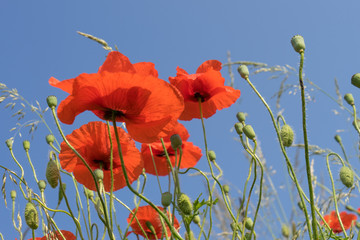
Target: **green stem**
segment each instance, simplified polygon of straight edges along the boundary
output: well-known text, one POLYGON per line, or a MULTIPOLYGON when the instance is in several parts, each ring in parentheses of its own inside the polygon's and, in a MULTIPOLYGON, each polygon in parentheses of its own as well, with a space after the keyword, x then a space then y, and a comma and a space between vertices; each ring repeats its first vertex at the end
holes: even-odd
MULTIPOLYGON (((110 168, 111 182, 110 195, 109 212, 110 222, 111 232, 113 232, 113 220, 112 216, 113 202, 113 198, 114 182, 113 165, 113 145, 111 133, 109 121, 107 121, 107 128, 109 137, 110 147, 110 168)), ((106 199, 106 196, 105 197, 106 199)))

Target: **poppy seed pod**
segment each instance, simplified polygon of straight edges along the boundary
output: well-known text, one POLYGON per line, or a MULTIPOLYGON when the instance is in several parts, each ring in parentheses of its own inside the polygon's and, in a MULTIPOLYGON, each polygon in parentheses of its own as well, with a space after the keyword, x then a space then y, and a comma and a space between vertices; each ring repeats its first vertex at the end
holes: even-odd
POLYGON ((228 194, 230 190, 230 189, 229 185, 223 185, 223 189, 225 194, 228 194))
POLYGON ((48 182, 52 188, 56 188, 58 184, 58 182, 60 175, 59 170, 57 166, 57 163, 53 160, 49 160, 48 165, 47 163, 46 174, 46 178, 48 182))
POLYGON ((25 151, 28 151, 30 148, 30 142, 28 140, 24 140, 23 143, 23 147, 25 151))
POLYGON ((360 88, 360 73, 358 73, 354 74, 351 78, 351 84, 359 88, 360 88))
POLYGON ((15 190, 12 190, 10 193, 12 201, 14 201, 16 198, 17 194, 15 190))
POLYGON ((245 79, 247 79, 249 76, 249 71, 247 66, 245 65, 241 65, 238 67, 238 71, 241 77, 245 79))
POLYGON ((47 144, 52 144, 55 140, 55 139, 54 135, 50 134, 49 133, 46 137, 46 140, 47 144))
POLYGON ((245 122, 246 118, 246 117, 245 113, 241 112, 238 112, 236 115, 236 116, 238 120, 238 121, 242 123, 243 122, 245 122))
POLYGON ((349 188, 353 186, 354 180, 353 172, 349 167, 345 166, 343 166, 340 170, 340 179, 343 184, 347 187, 349 188))
POLYGON ((339 135, 335 135, 334 138, 336 142, 340 143, 342 140, 340 136, 339 135))
POLYGON ((193 205, 190 199, 186 194, 182 193, 180 193, 177 199, 177 203, 180 210, 186 215, 191 215, 193 209, 193 205))
POLYGON ((281 229, 282 235, 286 238, 288 238, 290 235, 290 231, 289 227, 285 224, 283 224, 281 229))
POLYGON ((95 178, 96 176, 97 181, 105 179, 104 178, 104 174, 103 170, 99 169, 95 169, 94 172, 95 178))
POLYGON ((305 45, 304 38, 300 35, 296 35, 292 37, 291 42, 292 45, 295 51, 299 53, 303 52, 305 49, 305 45))
POLYGON ((167 207, 171 204, 172 198, 172 194, 169 192, 164 192, 163 194, 162 192, 161 201, 162 205, 166 208, 167 207))
POLYGON ((294 138, 294 133, 292 129, 289 125, 285 124, 286 125, 283 125, 280 131, 280 136, 282 143, 284 146, 285 147, 290 147, 292 145, 294 138))
POLYGON ((210 161, 215 161, 216 159, 216 153, 212 150, 211 149, 208 153, 210 161))
POLYGON ((49 108, 55 108, 57 105, 57 97, 53 95, 49 96, 48 96, 46 100, 47 100, 47 105, 48 103, 49 108))
POLYGON ((174 150, 175 150, 180 147, 182 146, 182 141, 181 137, 177 134, 175 134, 171 136, 170 139, 171 145, 174 150))
POLYGON ((41 192, 45 190, 47 184, 45 180, 40 180, 39 179, 38 184, 39 189, 41 192))
POLYGON ((235 129, 239 136, 240 135, 243 133, 243 125, 242 124, 238 122, 239 123, 235 123, 234 126, 235 129))
POLYGON ((344 99, 349 105, 353 106, 354 104, 354 98, 352 94, 350 93, 348 93, 344 95, 344 99))
POLYGON ((9 138, 11 139, 6 140, 5 142, 6 144, 10 151, 11 150, 12 150, 13 143, 13 139, 9 138))
POLYGON ((38 214, 37 210, 35 206, 32 202, 28 202, 26 205, 25 210, 25 219, 26 223, 30 228, 34 230, 38 228, 39 222, 38 214))
POLYGON ((245 125, 242 130, 243 130, 243 131, 246 136, 247 137, 252 140, 254 140, 256 136, 254 131, 251 125, 245 125))
POLYGON ((244 222, 245 226, 246 229, 251 230, 253 226, 253 220, 251 218, 247 217, 244 222))

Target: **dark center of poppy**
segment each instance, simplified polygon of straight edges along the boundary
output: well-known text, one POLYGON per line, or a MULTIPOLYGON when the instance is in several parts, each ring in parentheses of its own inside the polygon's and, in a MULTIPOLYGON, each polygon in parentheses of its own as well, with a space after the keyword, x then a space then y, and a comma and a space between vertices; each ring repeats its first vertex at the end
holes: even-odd
POLYGON ((205 95, 204 97, 201 93, 197 92, 194 94, 194 98, 198 101, 198 99, 201 99, 201 102, 204 102, 205 100, 205 95))
POLYGON ((104 119, 107 120, 112 121, 113 111, 114 113, 115 119, 120 118, 125 116, 125 113, 121 111, 117 111, 109 109, 105 111, 104 112, 104 119))
MULTIPOLYGON (((105 171, 110 171, 110 161, 107 161, 95 159, 96 160, 93 160, 94 165, 97 165, 97 168, 99 168, 105 171)), ((115 160, 113 163, 113 169, 118 168, 119 166, 119 165, 115 160)))
MULTIPOLYGON (((164 151, 162 152, 161 152, 157 154, 156 155, 156 156, 161 157, 165 157, 166 155, 164 151)), ((168 151, 169 158, 170 156, 174 156, 176 155, 172 152, 170 152, 168 151)))

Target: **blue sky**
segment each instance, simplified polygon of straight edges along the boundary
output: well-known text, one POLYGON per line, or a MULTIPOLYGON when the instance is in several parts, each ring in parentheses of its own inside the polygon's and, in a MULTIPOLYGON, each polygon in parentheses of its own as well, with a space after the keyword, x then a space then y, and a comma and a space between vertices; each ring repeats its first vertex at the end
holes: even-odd
MULTIPOLYGON (((360 51, 359 42, 360 38, 358 12, 360 5, 357 1, 347 1, 341 4, 337 1, 220 1, 105 1, 15 1, 1 0, 0 5, 0 81, 9 87, 18 89, 21 95, 34 104, 37 99, 44 108, 47 95, 55 95, 61 100, 65 98, 66 94, 48 85, 48 79, 53 76, 61 80, 74 77, 84 72, 95 72, 105 59, 106 53, 99 45, 77 34, 78 30, 105 39, 111 46, 115 46, 134 63, 145 61, 154 62, 160 78, 167 80, 169 76, 175 76, 177 65, 192 74, 203 61, 210 59, 227 62, 227 51, 231 52, 231 60, 246 60, 266 63, 271 66, 288 64, 298 69, 299 56, 291 49, 290 38, 297 33, 303 35, 306 43, 305 64, 305 76, 335 97, 334 77, 338 80, 341 93, 352 92, 357 103, 358 90, 351 86, 350 79, 353 74, 360 71, 360 51)), ((236 111, 248 112, 248 120, 257 133, 267 164, 277 170, 273 179, 283 199, 285 208, 289 208, 287 190, 280 187, 286 183, 284 176, 284 164, 269 117, 259 100, 244 81, 238 76, 234 66, 235 82, 234 87, 241 90, 240 100, 228 109, 222 110, 206 121, 210 148, 215 150, 225 175, 223 181, 241 190, 247 173, 248 164, 239 143, 232 139, 237 136, 230 130, 236 120, 236 111)), ((315 99, 307 105, 310 143, 341 152, 333 139, 337 129, 341 131, 341 135, 355 164, 359 164, 355 156, 357 136, 348 120, 349 115, 324 95, 308 86, 308 93, 315 99), (341 112, 336 116, 332 110, 341 112)), ((281 108, 288 123, 296 129, 296 142, 301 142, 300 95, 284 94, 281 108)), ((276 113, 274 94, 279 88, 281 79, 268 80, 271 74, 261 74, 250 77, 276 113)), ((39 166, 39 175, 44 174, 41 164, 46 164, 49 149, 43 140, 47 132, 41 124, 32 141, 32 157, 39 166)), ((1 107, 2 124, 0 130, 0 143, 13 136, 9 131, 17 122, 11 116, 12 112, 1 107)), ((186 123, 194 143, 203 148, 199 119, 186 123)), ((316 173, 321 179, 328 179, 324 157, 314 157, 316 173)), ((63 127, 68 133, 91 119, 96 120, 90 112, 76 118, 75 125, 63 127)), ((22 138, 16 137, 16 153, 28 168, 21 142, 29 137, 25 128, 22 138)), ((10 161, 10 156, 4 144, 0 144, 1 161, 3 165, 16 170, 16 166, 10 161)), ((0 202, 0 212, 1 216, 0 226, 10 222, 12 211, 0 202)), ((195 182, 203 189, 204 183, 188 177, 182 181, 186 189, 194 199, 196 195, 191 183, 195 182)), ((17 237, 15 230, 9 226, 9 229, 0 228, 6 239, 17 237)), ((288 84, 297 84, 297 78, 295 74, 288 79, 288 84)), ((203 158, 197 167, 207 170, 206 162, 203 158)), ((226 80, 230 79, 226 68, 221 71, 226 80)), ((55 131, 50 114, 45 117, 55 131)), ((28 111, 26 120, 37 118, 28 111)), ((130 196, 127 190, 120 190, 122 195, 130 196)), ((57 191, 48 188, 49 196, 57 191)), ((295 156, 295 149, 290 149, 290 155, 295 156)), ((339 169, 334 165, 334 175, 339 169)), ((234 189, 234 199, 239 195, 234 189)), ((12 187, 9 181, 7 191, 12 187)), ((337 188, 342 187, 337 180, 337 188)), ((25 205, 17 204, 18 209, 25 205)))

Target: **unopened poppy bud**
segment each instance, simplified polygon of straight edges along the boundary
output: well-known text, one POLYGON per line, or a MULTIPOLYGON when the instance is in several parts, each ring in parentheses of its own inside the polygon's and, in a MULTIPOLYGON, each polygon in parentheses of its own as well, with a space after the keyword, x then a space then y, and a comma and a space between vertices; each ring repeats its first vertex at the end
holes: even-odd
POLYGON ((345 208, 350 211, 355 212, 357 212, 357 210, 351 206, 350 205, 346 205, 345 208))
POLYGON ((239 123, 235 123, 234 127, 236 131, 238 134, 239 135, 241 135, 243 132, 243 125, 242 124, 238 122, 239 123))
POLYGON ((245 240, 251 240, 251 235, 248 231, 246 234, 245 232, 245 240))
POLYGON ((182 139, 181 138, 178 134, 175 134, 171 136, 170 139, 172 148, 175 150, 180 147, 181 147, 182 143, 182 139))
POLYGON ((47 100, 47 103, 50 108, 55 108, 57 105, 57 97, 53 95, 49 96, 48 96, 46 100, 47 100))
POLYGON ((13 139, 11 138, 7 140, 5 141, 7 142, 5 142, 7 146, 9 149, 10 150, 12 150, 13 143, 13 139))
POLYGON ((343 166, 340 170, 340 179, 343 184, 347 187, 349 188, 353 186, 354 180, 353 172, 349 167, 345 166, 343 166))
POLYGON ((304 38, 300 35, 296 35, 292 37, 291 42, 292 45, 295 51, 299 53, 303 52, 305 49, 305 45, 304 38))
POLYGON ((238 71, 241 77, 245 79, 247 79, 249 76, 249 71, 247 66, 245 65, 241 65, 238 67, 238 71))
POLYGON ((247 217, 245 220, 244 225, 245 223, 245 228, 249 230, 251 230, 253 226, 253 222, 251 218, 247 217))
POLYGON ((166 208, 171 204, 172 198, 172 194, 169 192, 164 192, 163 194, 162 192, 161 201, 162 205, 166 208))
POLYGON ((52 144, 55 140, 55 139, 54 135, 50 134, 49 133, 46 137, 46 140, 47 144, 52 144))
POLYGON ((30 142, 28 140, 24 140, 23 143, 23 147, 25 151, 28 151, 30 148, 30 142))
POLYGON ((254 140, 256 136, 254 131, 251 125, 245 125, 242 130, 243 130, 244 133, 249 139, 254 140))
POLYGON ((85 196, 89 199, 91 199, 95 196, 94 195, 93 191, 89 190, 90 189, 85 188, 84 192, 85 196))
POLYGON ((229 185, 223 185, 223 189, 225 194, 228 194, 230 190, 230 189, 229 185))
POLYGON ((38 186, 40 191, 44 191, 46 187, 47 184, 45 180, 39 180, 38 182, 38 186))
POLYGON ((94 170, 94 174, 97 180, 97 181, 102 180, 104 179, 104 175, 103 170, 99 169, 95 169, 97 170, 94 170))
POLYGON ((282 224, 282 228, 281 229, 282 235, 286 238, 288 238, 290 235, 290 230, 288 226, 286 224, 282 224))
POLYGON ((66 183, 62 183, 60 187, 59 186, 58 200, 58 204, 60 204, 65 194, 66 188, 66 183))
POLYGON ((52 188, 56 188, 58 184, 58 182, 60 175, 59 170, 55 161, 50 159, 47 165, 46 172, 46 178, 48 182, 52 188))
POLYGON ((353 106, 354 104, 354 98, 352 94, 350 93, 348 93, 344 95, 344 99, 349 105, 353 106))
POLYGON ((208 153, 210 161, 215 161, 216 159, 216 155, 214 151, 212 150, 211 149, 208 153))
POLYGON ((304 206, 302 202, 300 201, 299 200, 298 204, 297 204, 301 211, 302 210, 303 211, 304 210, 304 206))
POLYGON ((334 138, 336 142, 340 143, 342 140, 340 136, 339 135, 335 135, 334 138))
POLYGON ((360 229, 360 223, 358 222, 355 223, 356 228, 360 229))
POLYGON ((197 216, 194 216, 193 221, 195 224, 200 225, 201 220, 199 215, 195 215, 197 216))
POLYGON ((358 73, 354 74, 351 78, 351 84, 359 88, 360 88, 360 73, 358 73))
POLYGON ((12 201, 15 201, 17 194, 15 190, 12 190, 10 193, 10 194, 12 201))
POLYGON ((180 210, 186 215, 191 215, 193 209, 193 205, 190 199, 186 194, 182 193, 180 193, 177 199, 177 203, 180 210))
POLYGON ((99 198, 98 197, 95 199, 96 205, 95 203, 95 208, 99 216, 103 216, 104 215, 104 211, 103 207, 99 198))
POLYGON ((37 210, 35 206, 32 202, 28 202, 26 205, 25 210, 25 220, 27 224, 30 228, 34 230, 38 228, 39 222, 38 214, 37 210))
POLYGON ((146 221, 145 223, 147 227, 151 232, 153 235, 156 235, 156 232, 154 227, 150 221, 146 221))
POLYGON ((292 145, 294 138, 294 133, 292 129, 289 125, 285 124, 286 125, 283 125, 280 131, 280 135, 282 143, 284 147, 290 147, 292 145))
POLYGON ((238 120, 238 121, 242 123, 243 122, 245 122, 246 118, 246 117, 245 113, 241 112, 238 112, 236 115, 236 116, 238 120))
POLYGON ((190 234, 187 233, 189 232, 185 232, 185 240, 196 240, 196 239, 193 232, 190 230, 190 234))

